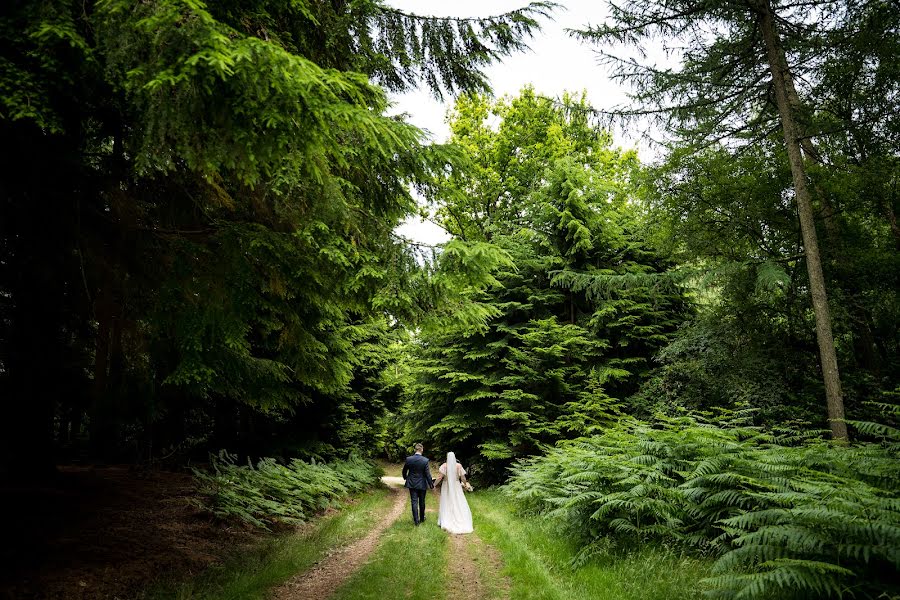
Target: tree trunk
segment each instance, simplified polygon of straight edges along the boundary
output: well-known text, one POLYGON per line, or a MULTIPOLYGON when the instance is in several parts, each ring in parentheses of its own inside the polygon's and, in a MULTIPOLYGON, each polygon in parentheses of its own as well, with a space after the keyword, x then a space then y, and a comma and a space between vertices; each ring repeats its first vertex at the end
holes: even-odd
POLYGON ((214 447, 220 449, 235 450, 233 448, 238 427, 236 423, 236 417, 234 403, 230 400, 224 397, 220 397, 215 400, 214 423, 213 431, 214 447))
POLYGON ((70 410, 69 425, 69 429, 67 433, 67 442, 73 444, 77 442, 81 430, 83 413, 80 403, 73 405, 70 410))
POLYGON ((97 405, 102 404, 102 399, 106 392, 107 387, 110 341, 110 334, 112 323, 112 296, 110 287, 106 284, 96 300, 95 310, 98 324, 95 353, 93 388, 94 400, 97 405))
POLYGON ((885 217, 890 226, 891 231, 898 249, 900 249, 900 225, 898 225, 898 220, 891 204, 890 200, 886 199, 882 201, 882 209, 885 217))
POLYGON ((109 374, 110 340, 113 318, 113 298, 110 283, 105 283, 96 300, 95 311, 98 325, 95 349, 94 374, 92 390, 92 403, 90 417, 90 430, 91 444, 95 453, 99 456, 105 458, 110 458, 113 445, 111 429, 112 416, 109 409, 109 374))
MULTIPOLYGON (((58 284, 58 271, 53 268, 52 257, 47 257, 40 252, 33 253, 49 259, 43 264, 33 256, 21 263, 19 280, 13 298, 15 302, 10 339, 12 351, 8 364, 8 390, 0 388, 0 396, 5 397, 1 441, 3 455, 0 459, 0 472, 5 467, 15 478, 41 478, 55 473, 53 434, 54 405, 58 396, 60 382, 63 376, 61 366, 64 360, 61 339, 62 321, 61 300, 63 293, 58 284)), ((40 245, 39 237, 26 239, 34 245, 40 245)))
POLYGON ((573 292, 569 291, 568 295, 569 313, 569 321, 573 326, 576 322, 576 313, 574 296, 573 292))
POLYGON ((880 368, 875 337, 870 326, 871 318, 864 306, 854 302, 848 311, 853 322, 853 337, 854 353, 858 365, 864 369, 871 371, 877 378, 880 373, 880 368))
POLYGON ((793 82, 777 30, 774 13, 768 0, 763 0, 758 5, 761 19, 760 26, 766 49, 768 63, 772 74, 776 101, 782 125, 793 180, 816 323, 817 338, 826 393, 828 417, 833 437, 840 440, 848 440, 847 426, 844 420, 844 410, 840 379, 831 325, 831 321, 808 182, 801 146, 801 136, 796 123, 789 94, 794 90, 793 82))
POLYGON ((68 354, 66 320, 68 259, 71 255, 72 192, 64 187, 71 179, 67 164, 52 161, 49 157, 66 156, 67 145, 22 122, 0 120, 0 228, 4 282, 0 288, 5 294, 6 309, 0 320, 0 342, 5 348, 3 369, 0 373, 0 474, 18 478, 41 478, 55 474, 54 418, 57 401, 67 390, 65 386, 68 354))

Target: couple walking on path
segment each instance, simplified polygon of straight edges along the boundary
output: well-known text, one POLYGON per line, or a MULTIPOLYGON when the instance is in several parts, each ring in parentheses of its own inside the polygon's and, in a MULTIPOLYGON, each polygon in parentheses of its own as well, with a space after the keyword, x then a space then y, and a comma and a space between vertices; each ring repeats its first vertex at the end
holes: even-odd
POLYGON ((440 466, 440 474, 437 480, 432 478, 428 458, 423 456, 423 444, 415 444, 415 454, 406 459, 402 472, 405 485, 410 491, 413 520, 416 526, 425 521, 425 500, 427 492, 437 485, 441 487, 441 495, 438 516, 438 525, 449 533, 464 534, 473 532, 472 515, 463 491, 463 486, 466 482, 466 470, 457 462, 453 452, 448 452, 446 462, 440 466))

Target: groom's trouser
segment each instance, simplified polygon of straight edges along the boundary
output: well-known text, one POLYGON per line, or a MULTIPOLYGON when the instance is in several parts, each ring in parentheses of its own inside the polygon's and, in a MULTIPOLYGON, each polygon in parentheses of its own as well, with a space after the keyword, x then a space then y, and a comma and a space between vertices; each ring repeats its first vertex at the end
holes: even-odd
POLYGON ((415 524, 425 520, 425 502, 427 490, 411 489, 409 489, 410 495, 413 520, 415 524))

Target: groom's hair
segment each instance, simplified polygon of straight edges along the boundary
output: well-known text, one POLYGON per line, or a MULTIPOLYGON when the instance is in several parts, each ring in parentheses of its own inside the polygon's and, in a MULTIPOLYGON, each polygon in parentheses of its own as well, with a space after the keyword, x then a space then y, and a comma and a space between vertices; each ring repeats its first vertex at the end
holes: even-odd
POLYGON ((414 450, 417 452, 423 452, 424 448, 424 446, 420 443, 416 443, 414 446, 414 450))

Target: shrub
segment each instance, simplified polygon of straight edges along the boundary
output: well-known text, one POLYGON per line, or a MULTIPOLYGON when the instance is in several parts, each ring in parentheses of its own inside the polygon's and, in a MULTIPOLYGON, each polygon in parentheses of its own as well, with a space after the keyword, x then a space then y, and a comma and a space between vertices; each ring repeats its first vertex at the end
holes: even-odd
POLYGON ((864 599, 900 591, 894 582, 900 569, 900 463, 897 459, 898 432, 890 427, 858 424, 866 433, 882 435, 882 442, 842 446, 823 441, 812 434, 770 434, 753 427, 738 425, 723 426, 689 416, 652 424, 626 419, 604 434, 561 444, 546 455, 520 462, 505 489, 524 510, 556 518, 584 538, 586 551, 603 540, 632 544, 654 540, 719 557, 714 568, 715 575, 704 582, 709 596, 717 598, 806 598, 847 595, 864 599))
POLYGON ((326 463, 293 459, 285 466, 270 458, 264 458, 256 464, 238 465, 234 456, 222 450, 218 456, 211 456, 209 471, 193 469, 202 497, 199 505, 221 519, 236 518, 265 529, 278 522, 293 524, 301 523, 309 519, 311 515, 332 505, 340 498, 373 485, 378 479, 378 471, 373 463, 354 457, 345 460, 326 463))

